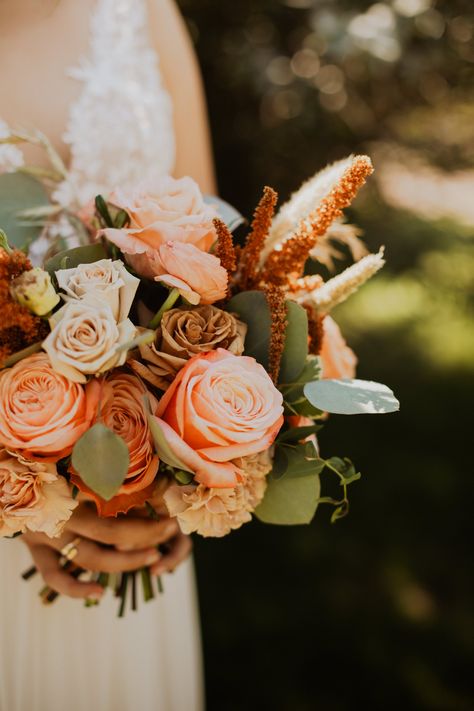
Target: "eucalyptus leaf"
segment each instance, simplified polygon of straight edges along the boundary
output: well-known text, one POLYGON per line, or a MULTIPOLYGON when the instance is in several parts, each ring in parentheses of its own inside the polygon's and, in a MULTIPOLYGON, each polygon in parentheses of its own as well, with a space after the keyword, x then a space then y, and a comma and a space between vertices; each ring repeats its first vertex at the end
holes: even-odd
POLYGON ((264 499, 254 512, 258 519, 265 523, 285 525, 309 524, 313 518, 317 508, 320 495, 320 480, 318 474, 310 473, 304 475, 296 476, 287 475, 276 479, 269 477, 264 499))
POLYGON ((286 472, 289 464, 285 449, 279 446, 276 446, 273 460, 272 465, 272 469, 270 475, 273 479, 277 479, 282 477, 286 472))
POLYGON ((43 226, 26 223, 21 216, 23 211, 40 208, 44 208, 50 204, 48 194, 42 183, 32 176, 19 172, 0 174, 0 228, 5 231, 12 247, 24 248, 39 236, 43 226))
POLYGON ((45 269, 53 276, 55 272, 61 269, 67 269, 76 267, 80 264, 88 264, 108 257, 107 253, 102 243, 98 242, 94 244, 81 246, 59 252, 51 258, 45 262, 45 269))
MULTIPOLYGON (((246 323, 248 328, 245 340, 245 355, 253 357, 268 370, 271 332, 271 315, 267 300, 264 293, 260 291, 246 291, 238 294, 229 301, 226 308, 229 312, 237 313, 241 320, 246 323)), ((285 345, 281 360, 280 373, 280 382, 291 383, 304 368, 308 352, 308 326, 306 313, 304 309, 294 302, 288 300, 287 305, 288 309, 287 314, 288 323, 285 333, 285 345)))
POLYGON ((74 468, 86 485, 102 498, 108 501, 117 494, 128 472, 130 459, 128 448, 124 440, 110 429, 101 423, 96 423, 77 441, 73 449, 71 462, 74 468))
POLYGON ((247 221, 232 205, 218 197, 211 195, 207 195, 203 197, 205 202, 216 207, 219 217, 227 226, 231 232, 235 231, 240 225, 248 223, 247 221))
POLYGON ((190 469, 185 465, 173 451, 169 445, 164 435, 161 427, 157 418, 149 412, 147 418, 149 426, 154 442, 156 451, 161 461, 175 469, 192 473, 190 469))
POLYGON ((313 406, 330 413, 351 415, 358 414, 382 414, 394 412, 399 410, 399 403, 390 389, 385 385, 370 381, 344 379, 338 380, 327 379, 309 383, 304 388, 304 395, 313 406))
POLYGON ((309 426, 294 427, 287 430, 280 434, 276 440, 277 444, 287 443, 297 443, 317 433, 324 426, 320 424, 307 425, 309 426))

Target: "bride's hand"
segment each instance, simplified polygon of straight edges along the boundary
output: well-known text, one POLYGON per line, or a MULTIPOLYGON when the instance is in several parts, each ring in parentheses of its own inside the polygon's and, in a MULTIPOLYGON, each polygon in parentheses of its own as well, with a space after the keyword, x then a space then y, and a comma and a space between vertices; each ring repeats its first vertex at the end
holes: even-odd
POLYGON ((100 518, 91 503, 81 502, 67 524, 61 537, 52 539, 41 533, 26 533, 21 537, 29 548, 36 566, 47 584, 57 592, 71 597, 88 598, 99 598, 105 590, 96 583, 76 580, 62 568, 59 562, 60 552, 64 546, 78 538, 77 551, 74 563, 87 570, 113 573, 134 570, 150 565, 152 575, 160 575, 173 570, 188 557, 192 546, 190 538, 182 534, 175 519, 163 516, 157 521, 133 511, 126 516, 118 518, 100 518), (159 553, 156 547, 164 543, 164 553, 159 553))

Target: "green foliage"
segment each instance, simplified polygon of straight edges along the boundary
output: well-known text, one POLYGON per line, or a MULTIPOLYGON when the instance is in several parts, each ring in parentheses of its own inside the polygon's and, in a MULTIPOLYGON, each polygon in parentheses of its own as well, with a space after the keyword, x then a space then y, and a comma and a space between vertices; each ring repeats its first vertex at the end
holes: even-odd
MULTIPOLYGON (((248 329, 245 341, 245 355, 253 357, 267 369, 269 362, 269 353, 271 330, 271 316, 268 304, 263 292, 257 291, 246 291, 238 294, 230 300, 226 307, 228 311, 235 313, 247 324, 248 329)), ((304 309, 294 302, 288 301, 287 319, 288 323, 285 333, 285 345, 281 360, 280 373, 280 381, 284 383, 290 382, 297 377, 303 368, 308 354, 308 326, 306 313, 304 309)))
POLYGON ((46 190, 40 181, 33 177, 20 172, 0 174, 0 228, 6 233, 12 246, 23 250, 35 239, 39 236, 42 230, 42 226, 33 224, 22 217, 21 213, 32 209, 46 206, 50 204, 49 198, 46 190))
POLYGON ((108 501, 116 495, 122 484, 128 472, 130 459, 128 448, 124 440, 110 429, 101 423, 96 423, 76 442, 72 454, 72 465, 86 485, 101 497, 108 501))
POLYGON ((320 494, 320 483, 319 474, 324 466, 324 462, 318 458, 313 445, 301 444, 294 446, 283 445, 280 449, 278 464, 280 471, 269 474, 267 489, 263 500, 254 513, 260 521, 267 523, 282 525, 297 525, 310 523, 314 516, 318 505, 320 494), (281 466, 286 464, 285 471, 281 474, 281 466))
POLYGON ((55 272, 61 269, 67 269, 76 267, 80 264, 88 264, 108 257, 106 250, 102 243, 98 242, 90 245, 81 246, 62 251, 46 261, 45 268, 53 277, 55 272))
POLYGON ((285 408, 288 414, 301 415, 314 418, 321 416, 323 412, 311 404, 306 397, 304 393, 304 388, 307 384, 315 381, 320 377, 321 371, 320 359, 315 356, 309 356, 297 378, 292 383, 281 383, 279 387, 284 397, 285 408))
POLYGON ((353 379, 336 380, 326 379, 308 383, 304 387, 304 393, 309 402, 315 407, 330 413, 350 415, 359 414, 382 414, 394 412, 399 409, 399 403, 390 389, 385 385, 378 383, 353 379))

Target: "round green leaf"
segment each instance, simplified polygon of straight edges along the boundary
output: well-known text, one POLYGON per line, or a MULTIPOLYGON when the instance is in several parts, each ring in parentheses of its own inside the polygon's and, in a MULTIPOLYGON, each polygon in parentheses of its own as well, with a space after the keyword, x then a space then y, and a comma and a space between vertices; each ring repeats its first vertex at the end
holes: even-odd
POLYGON ((310 403, 315 407, 329 413, 350 415, 359 414, 381 414, 394 412, 399 410, 399 403, 390 389, 385 385, 370 381, 344 379, 338 380, 325 379, 314 382, 307 383, 304 388, 304 394, 310 403))
POLYGON ((283 525, 309 524, 313 518, 317 508, 320 495, 320 482, 319 475, 314 473, 301 474, 297 476, 292 476, 288 473, 282 477, 275 479, 269 476, 267 489, 263 500, 254 513, 258 519, 265 523, 283 525))
POLYGON ((117 494, 128 472, 130 459, 128 448, 124 440, 110 429, 100 423, 96 423, 76 442, 72 454, 72 465, 86 485, 102 498, 108 501, 117 494))
POLYGON ((27 220, 21 217, 22 212, 50 204, 47 192, 41 182, 29 175, 19 172, 0 174, 0 228, 5 232, 12 247, 24 248, 41 234, 43 227, 39 225, 30 224, 27 220))

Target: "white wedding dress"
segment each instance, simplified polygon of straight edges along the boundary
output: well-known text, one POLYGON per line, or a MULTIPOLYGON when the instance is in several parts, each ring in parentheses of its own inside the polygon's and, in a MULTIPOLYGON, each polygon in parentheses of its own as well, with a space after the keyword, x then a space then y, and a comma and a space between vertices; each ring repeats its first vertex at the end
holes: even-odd
MULTIPOLYGON (((165 593, 148 603, 141 603, 137 612, 129 611, 123 619, 117 619, 117 601, 109 591, 98 607, 85 609, 80 601, 62 597, 49 607, 43 607, 37 594, 42 583, 38 578, 24 583, 19 574, 32 564, 27 548, 20 541, 2 539, 0 543, 0 711, 126 711, 140 709, 151 711, 198 711, 203 708, 202 670, 198 616, 192 561, 182 564, 175 573, 164 577, 165 593)), ((98 0, 91 23, 90 56, 70 73, 82 83, 82 95, 71 109, 69 125, 64 139, 71 151, 71 178, 60 187, 57 196, 65 205, 77 200, 83 205, 98 193, 108 192, 117 185, 131 184, 173 170, 174 144, 170 100, 161 83, 157 57, 147 38, 147 13, 145 0, 98 0)))

